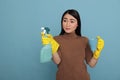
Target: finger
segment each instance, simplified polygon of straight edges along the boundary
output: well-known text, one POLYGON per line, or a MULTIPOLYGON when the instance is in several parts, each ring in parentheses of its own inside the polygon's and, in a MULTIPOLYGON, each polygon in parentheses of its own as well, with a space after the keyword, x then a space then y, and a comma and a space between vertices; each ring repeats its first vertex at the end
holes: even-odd
POLYGON ((104 44, 104 40, 100 39, 98 41, 98 46, 100 44, 104 44))
POLYGON ((97 36, 98 43, 99 42, 104 42, 104 40, 99 36, 97 36))
POLYGON ((97 36, 97 39, 101 39, 101 37, 99 36, 97 36))
POLYGON ((48 39, 49 38, 53 38, 51 34, 47 34, 48 39))
POLYGON ((44 32, 41 32, 41 36, 44 36, 45 35, 44 32))

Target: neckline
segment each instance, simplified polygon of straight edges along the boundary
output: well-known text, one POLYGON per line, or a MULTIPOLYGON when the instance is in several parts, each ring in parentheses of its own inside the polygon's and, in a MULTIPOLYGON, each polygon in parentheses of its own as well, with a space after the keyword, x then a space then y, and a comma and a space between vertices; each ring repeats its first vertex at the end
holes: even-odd
POLYGON ((63 36, 65 38, 70 38, 68 39, 76 38, 79 36, 75 33, 64 33, 63 36))

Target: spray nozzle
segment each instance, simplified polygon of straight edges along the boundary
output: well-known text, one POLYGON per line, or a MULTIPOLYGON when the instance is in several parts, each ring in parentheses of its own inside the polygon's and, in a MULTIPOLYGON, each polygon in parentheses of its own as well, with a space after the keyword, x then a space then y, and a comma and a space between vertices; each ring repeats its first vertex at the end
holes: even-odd
POLYGON ((47 27, 41 27, 41 31, 45 34, 49 34, 50 29, 47 27))

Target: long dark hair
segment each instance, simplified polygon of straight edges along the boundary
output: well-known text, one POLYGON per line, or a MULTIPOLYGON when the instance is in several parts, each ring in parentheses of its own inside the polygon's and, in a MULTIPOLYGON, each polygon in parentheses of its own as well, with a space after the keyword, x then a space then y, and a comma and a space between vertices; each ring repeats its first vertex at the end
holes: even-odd
POLYGON ((66 10, 63 14, 61 20, 61 29, 62 27, 60 35, 63 35, 65 32, 63 28, 62 21, 63 23, 63 18, 65 14, 69 14, 75 18, 77 19, 78 25, 76 30, 75 31, 76 34, 80 36, 81 36, 81 22, 79 14, 76 10, 72 9, 68 9, 70 10, 66 10))

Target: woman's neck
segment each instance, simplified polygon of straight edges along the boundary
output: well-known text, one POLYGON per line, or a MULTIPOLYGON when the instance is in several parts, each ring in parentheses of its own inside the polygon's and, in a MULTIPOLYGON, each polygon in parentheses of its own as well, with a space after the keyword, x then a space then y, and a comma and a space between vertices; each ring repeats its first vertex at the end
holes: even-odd
POLYGON ((77 37, 77 35, 74 31, 73 33, 64 33, 65 38, 66 37, 73 38, 77 37))

